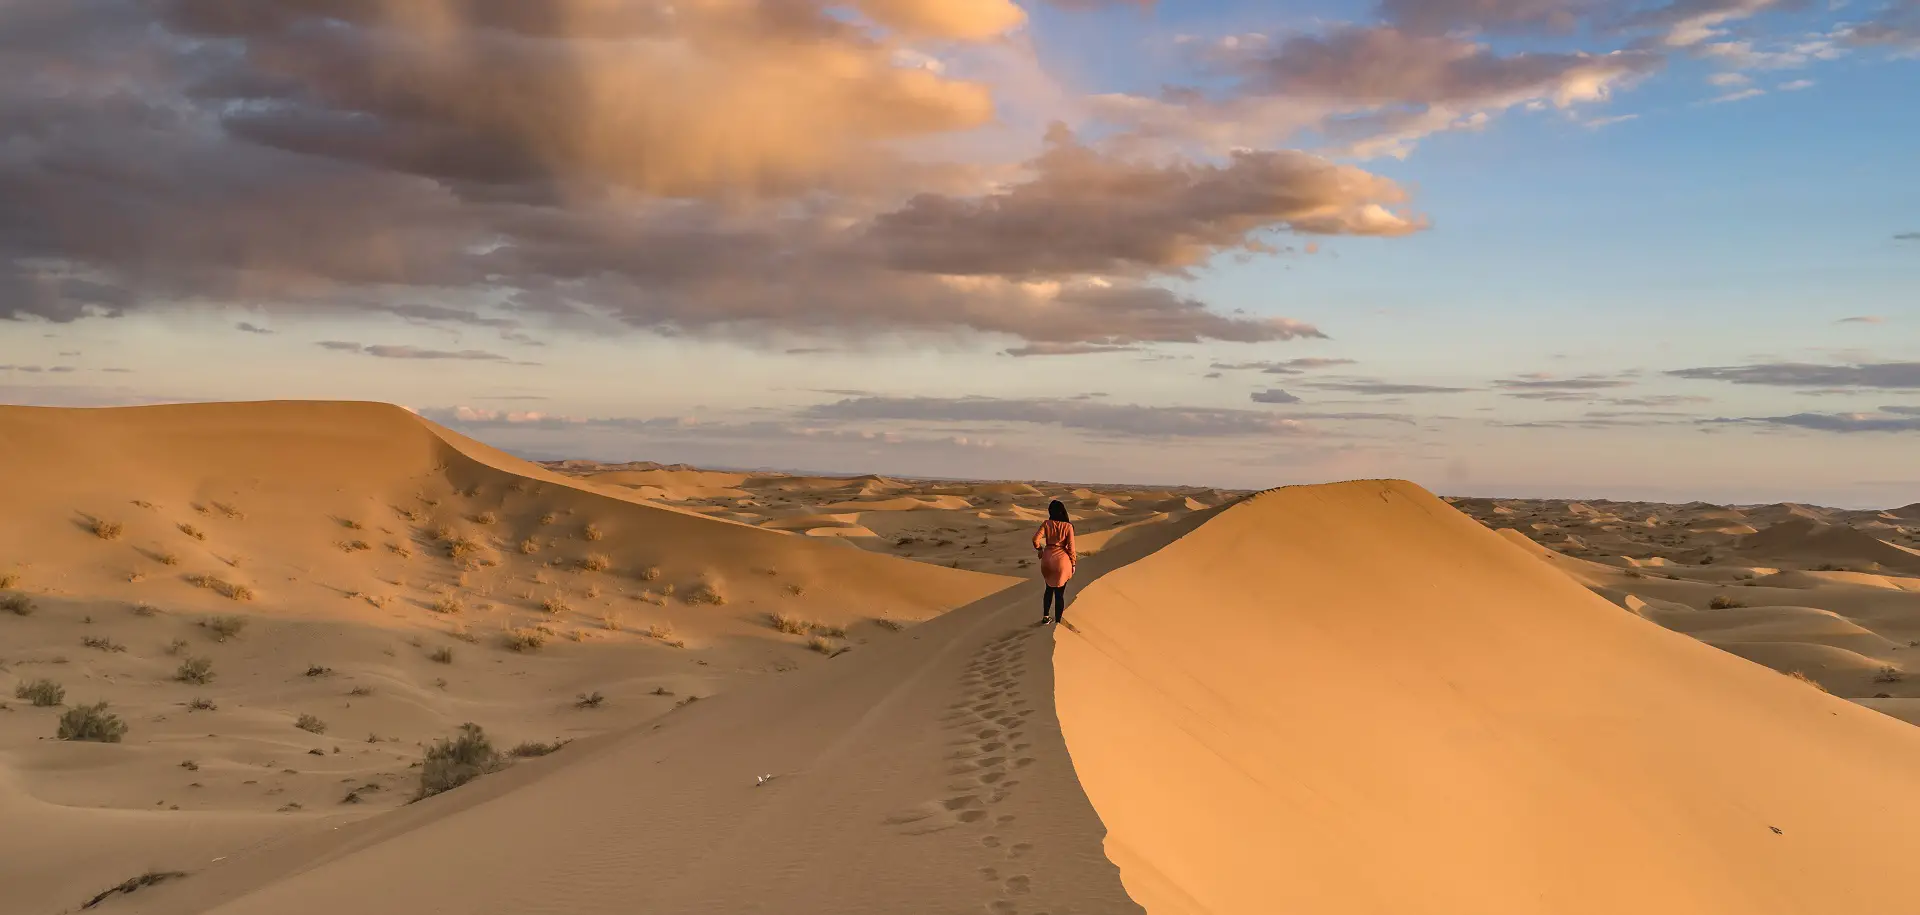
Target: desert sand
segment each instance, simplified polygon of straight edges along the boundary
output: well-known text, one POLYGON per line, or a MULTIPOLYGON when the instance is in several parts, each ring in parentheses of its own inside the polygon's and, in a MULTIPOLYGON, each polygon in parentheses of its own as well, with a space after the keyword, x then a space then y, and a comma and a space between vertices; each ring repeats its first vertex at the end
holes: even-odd
POLYGON ((1906 566, 1920 509, 1851 514, 1803 506, 1729 507, 1436 498, 1408 482, 1354 482, 1245 494, 1194 489, 809 477, 586 462, 526 463, 383 404, 258 403, 87 410, 0 408, 0 600, 0 667, 5 694, 50 679, 64 692, 52 705, 8 697, 0 739, 0 913, 71 913, 131 877, 181 875, 105 896, 89 911, 155 913, 1024 913, 1799 913, 1910 909, 1902 874, 1920 844, 1920 739, 1903 662, 1920 636, 1920 582, 1906 566), (1072 506, 1086 553, 1065 628, 1035 628, 1039 599, 1027 538, 1051 497, 1072 506), (428 747, 476 723, 511 765, 418 801, 428 747), (102 700, 127 728, 119 742, 54 740, 61 716, 102 700))

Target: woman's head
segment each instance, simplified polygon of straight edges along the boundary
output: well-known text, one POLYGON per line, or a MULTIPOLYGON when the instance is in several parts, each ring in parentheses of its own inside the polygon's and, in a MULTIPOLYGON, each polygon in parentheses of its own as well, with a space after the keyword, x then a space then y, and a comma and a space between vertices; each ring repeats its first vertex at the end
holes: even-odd
POLYGON ((1050 520, 1065 522, 1070 521, 1064 503, 1059 500, 1054 500, 1050 502, 1048 511, 1050 520))

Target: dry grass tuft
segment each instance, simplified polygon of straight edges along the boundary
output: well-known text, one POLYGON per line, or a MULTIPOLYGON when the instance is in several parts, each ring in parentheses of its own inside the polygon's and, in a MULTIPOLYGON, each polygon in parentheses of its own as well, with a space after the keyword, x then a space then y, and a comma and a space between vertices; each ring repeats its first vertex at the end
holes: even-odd
POLYGON ((1828 692, 1828 690, 1820 683, 1801 671, 1796 670, 1787 672, 1786 676, 1801 682, 1809 686, 1822 692, 1828 692))
POLYGON ((56 736, 59 740, 111 743, 120 743, 127 730, 127 725, 115 715, 108 712, 108 703, 103 701, 94 704, 73 707, 63 714, 58 725, 56 736))
POLYGON ((228 519, 235 520, 243 520, 247 517, 243 512, 231 505, 218 502, 214 502, 212 506, 228 519))
POLYGON ((188 876, 184 871, 149 871, 137 877, 131 878, 96 895, 80 907, 84 910, 93 908, 115 895, 127 895, 149 886, 153 886, 169 880, 188 876))
POLYGON ((480 726, 466 722, 455 737, 441 740, 428 749, 422 766, 421 783, 415 801, 456 788, 479 777, 504 769, 508 762, 494 748, 480 726))
POLYGON ((53 707, 63 703, 65 694, 63 686, 54 681, 44 678, 15 686, 14 698, 30 702, 34 707, 53 707))
POLYGON ((785 588, 786 592, 792 596, 800 596, 805 593, 805 589, 802 585, 796 584, 788 584, 785 588))
POLYGON ((536 629, 514 629, 506 632, 503 637, 503 645, 509 650, 517 652, 528 652, 540 649, 546 642, 546 634, 536 629))
POLYGON ((197 540, 202 541, 206 540, 206 534, 191 524, 183 523, 178 525, 178 529, 184 534, 197 540))
POLYGON ((100 539, 110 541, 119 539, 124 531, 124 527, 120 522, 97 519, 93 519, 88 528, 100 539))
POLYGON ((202 574, 197 574, 188 577, 189 582, 204 589, 212 590, 234 601, 251 601, 255 595, 249 586, 230 582, 220 577, 202 574))
POLYGON ((180 564, 180 559, 175 553, 157 553, 153 557, 156 561, 166 566, 176 566, 180 564))
POLYGON ((1894 683, 1903 681, 1903 673, 1899 667, 1892 665, 1885 665, 1879 669, 1873 679, 1874 683, 1894 683))
POLYGON ((708 580, 702 582, 690 593, 684 599, 686 603, 694 605, 704 604, 717 606, 727 604, 727 599, 719 582, 714 580, 708 580))
POLYGON ((211 682, 215 676, 212 667, 212 660, 205 658, 188 658, 177 668, 174 679, 180 682, 198 685, 204 685, 211 682))
POLYGON ((539 606, 543 611, 553 615, 568 612, 572 609, 563 596, 555 594, 544 599, 539 606))
POLYGON ((119 653, 127 650, 125 646, 113 642, 108 638, 88 636, 83 638, 82 642, 83 646, 103 651, 119 653))
POLYGON ((783 613, 775 612, 770 615, 771 625, 778 631, 789 634, 798 635, 805 635, 815 626, 812 622, 783 613))
POLYGON ((808 640, 807 647, 811 650, 829 656, 835 653, 836 646, 832 641, 825 637, 817 635, 808 640))
POLYGON ((654 581, 660 578, 662 574, 662 570, 657 567, 647 567, 638 574, 639 580, 646 581, 654 581))
POLYGON ((9 572, 5 573, 0 573, 0 590, 11 589, 17 586, 20 580, 19 574, 15 572, 9 572))
POLYGON ((131 610, 136 616, 147 617, 151 617, 158 614, 159 610, 151 605, 144 603, 136 603, 132 605, 131 610))
POLYGON ((902 631, 906 626, 906 624, 898 620, 887 618, 876 619, 878 625, 890 631, 902 631))
POLYGON ((167 655, 172 656, 177 656, 189 646, 185 640, 176 638, 169 643, 164 650, 167 655))
POLYGON ((196 697, 187 704, 190 711, 214 711, 218 709, 217 705, 213 700, 203 697, 196 697))
POLYGON ((498 523, 498 515, 492 511, 485 511, 472 516, 471 520, 477 524, 488 526, 498 523))
POLYGON ((541 550, 541 545, 537 539, 532 538, 528 538, 521 541, 518 545, 518 551, 524 555, 531 555, 536 554, 541 550))
POLYGON ((0 595, 0 611, 9 612, 18 616, 29 616, 34 612, 35 607, 28 595, 20 594, 0 595))
POLYGON ((1709 601, 1709 609, 1717 610, 1728 609, 1742 608, 1746 606, 1743 602, 1726 595, 1717 595, 1709 601))
POLYGON ((604 534, 595 524, 589 523, 583 527, 581 534, 582 538, 588 541, 598 541, 604 538, 604 534))
POLYGON ((579 560, 578 565, 581 570, 593 572, 603 572, 611 567, 611 560, 605 554, 597 553, 591 553, 579 560))
POLYGON ((555 513, 549 512, 541 515, 538 520, 539 524, 545 526, 555 524, 558 516, 555 513))
POLYGON ((557 740, 551 743, 524 742, 516 746, 510 751, 510 755, 517 758, 533 758, 546 756, 558 751, 566 745, 566 741, 557 740))
POLYGON ((207 618, 200 621, 199 625, 213 634, 217 642, 224 642, 231 638, 236 637, 246 626, 247 622, 245 618, 234 616, 218 616, 207 618))
POLYGON ((429 605, 429 609, 435 612, 449 615, 462 613, 466 608, 463 602, 460 598, 448 595, 440 598, 429 605))
POLYGON ((295 722, 295 727, 316 734, 323 734, 327 728, 325 722, 313 715, 302 713, 295 722))
POLYGON ((605 698, 598 690, 589 694, 583 693, 578 695, 574 706, 579 709, 598 709, 605 703, 605 698))
POLYGON ((342 550, 349 553, 366 551, 370 551, 372 548, 368 542, 363 540, 355 540, 341 543, 338 545, 342 550))
POLYGON ((847 634, 844 627, 835 625, 816 624, 812 627, 812 631, 816 634, 832 638, 845 639, 847 634))
POLYGON ((305 672, 305 676, 310 677, 319 677, 331 675, 333 671, 330 667, 326 667, 321 665, 310 665, 305 672))
POLYGON ((454 657, 453 650, 449 647, 441 647, 428 655, 429 660, 442 664, 452 664, 454 657))

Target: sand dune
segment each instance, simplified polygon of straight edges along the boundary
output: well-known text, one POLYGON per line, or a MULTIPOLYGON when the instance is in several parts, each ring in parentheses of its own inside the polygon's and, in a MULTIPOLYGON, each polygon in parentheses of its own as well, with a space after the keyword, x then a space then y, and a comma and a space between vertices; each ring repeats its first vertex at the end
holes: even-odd
POLYGON ((1081 783, 1109 831, 1106 846, 1130 895, 1150 912, 1768 913, 1899 910, 1911 904, 1903 864, 1920 839, 1920 731, 1624 613, 1408 484, 1358 483, 1264 493, 1090 587, 1074 610, 1083 636, 1061 636, 1056 655, 1060 719, 1081 783), (1394 575, 1372 574, 1383 556, 1394 556, 1394 575))

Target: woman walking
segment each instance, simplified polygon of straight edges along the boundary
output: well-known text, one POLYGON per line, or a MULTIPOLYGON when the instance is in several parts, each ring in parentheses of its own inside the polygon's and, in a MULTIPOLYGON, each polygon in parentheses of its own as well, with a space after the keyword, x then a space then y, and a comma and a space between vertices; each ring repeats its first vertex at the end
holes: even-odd
POLYGON ((1053 500, 1049 506, 1049 519, 1042 524, 1033 539, 1034 548, 1039 551, 1042 575, 1046 586, 1043 598, 1043 614, 1040 624, 1063 622, 1065 602, 1065 585, 1073 574, 1077 560, 1073 528, 1064 505, 1060 500, 1053 500))

